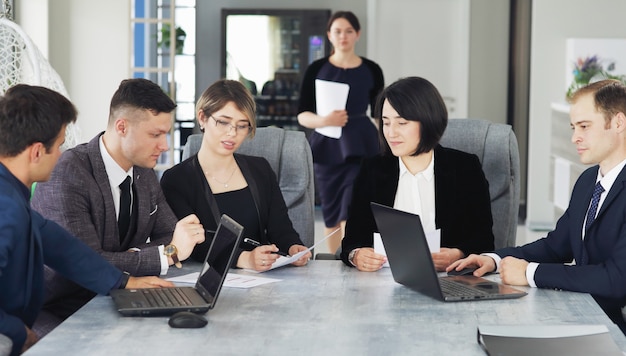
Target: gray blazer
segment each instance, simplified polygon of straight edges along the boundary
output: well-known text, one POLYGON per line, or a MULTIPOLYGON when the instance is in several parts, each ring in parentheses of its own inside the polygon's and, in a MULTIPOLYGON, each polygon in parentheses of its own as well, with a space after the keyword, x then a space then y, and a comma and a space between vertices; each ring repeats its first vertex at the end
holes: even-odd
POLYGON ((138 208, 137 228, 133 236, 126 236, 120 244, 116 214, 108 178, 99 148, 100 133, 88 143, 79 145, 63 153, 52 174, 49 181, 37 184, 32 200, 32 207, 45 217, 60 224, 117 267, 135 276, 159 275, 161 268, 157 245, 170 243, 177 220, 166 201, 156 175, 152 169, 134 167, 134 178, 138 208), (126 252, 131 247, 140 248, 139 252, 126 252))

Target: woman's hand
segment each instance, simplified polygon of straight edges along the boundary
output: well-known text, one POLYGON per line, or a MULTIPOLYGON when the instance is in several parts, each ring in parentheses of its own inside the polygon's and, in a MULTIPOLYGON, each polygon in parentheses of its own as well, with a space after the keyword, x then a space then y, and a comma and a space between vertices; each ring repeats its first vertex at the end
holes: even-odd
POLYGON ((325 126, 338 126, 342 127, 346 125, 348 121, 348 115, 346 110, 333 110, 333 111, 328 114, 328 115, 324 117, 325 120, 327 125, 325 126))
MULTIPOLYGON (((306 265, 312 256, 311 252, 309 251, 299 258, 299 259, 292 263, 292 265, 297 266, 302 266, 306 265)), ((293 256, 302 251, 308 250, 307 249, 307 247, 300 245, 294 244, 296 245, 292 245, 289 249, 289 255, 293 256)))
POLYGON ((442 247, 438 253, 431 253, 432 257, 435 267, 437 271, 445 271, 447 267, 451 265, 454 262, 460 259, 465 257, 463 252, 459 249, 455 248, 444 248, 442 247))
POLYGON ((361 271, 365 271, 370 272, 377 271, 383 267, 383 264, 387 262, 387 257, 383 255, 375 253, 373 248, 360 248, 356 253, 352 261, 357 269, 361 271))
POLYGON ((280 250, 273 244, 271 245, 264 245, 257 247, 251 251, 246 251, 242 252, 238 260, 237 266, 241 268, 252 269, 258 271, 265 271, 269 270, 274 262, 278 259, 279 255, 275 254, 271 253, 280 250))

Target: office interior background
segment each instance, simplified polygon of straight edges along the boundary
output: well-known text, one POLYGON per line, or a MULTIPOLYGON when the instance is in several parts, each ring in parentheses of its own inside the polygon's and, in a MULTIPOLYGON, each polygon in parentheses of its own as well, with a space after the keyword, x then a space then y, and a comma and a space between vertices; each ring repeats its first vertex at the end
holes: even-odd
MULTIPOLYGON (((302 0, 197 0, 195 4, 195 34, 189 34, 187 40, 193 42, 195 53, 195 97, 222 75, 222 44, 221 9, 317 9, 353 11, 361 20, 362 34, 356 52, 377 62, 383 68, 386 85, 403 76, 422 76, 432 81, 447 99, 451 117, 483 118, 495 122, 511 124, 519 142, 522 171, 521 215, 527 227, 534 230, 552 229, 561 210, 554 203, 553 118, 563 114, 567 77, 566 42, 571 38, 626 39, 626 27, 623 23, 626 1, 615 0, 320 0, 313 2, 302 0)), ((121 80, 132 76, 131 1, 125 0, 13 0, 15 20, 25 31, 61 77, 72 101, 79 110, 78 124, 82 143, 105 129, 110 98, 121 80)), ((573 145, 564 139, 555 149, 574 152, 573 145)))

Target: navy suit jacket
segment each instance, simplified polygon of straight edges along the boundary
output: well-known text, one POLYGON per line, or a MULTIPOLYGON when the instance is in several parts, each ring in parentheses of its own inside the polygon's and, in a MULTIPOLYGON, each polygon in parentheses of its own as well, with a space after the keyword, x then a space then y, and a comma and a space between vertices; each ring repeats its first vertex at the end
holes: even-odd
MULTIPOLYGON (((489 251, 494 248, 493 224, 488 185, 477 156, 438 145, 434 150, 435 208, 435 226, 441 230, 441 247, 458 248, 466 254, 489 251)), ((364 160, 354 184, 352 201, 349 210, 345 236, 342 242, 341 258, 349 267, 348 253, 357 247, 373 247, 373 233, 378 231, 369 203, 374 202, 393 207, 398 184, 399 174, 398 156, 386 155, 364 160)))
POLYGON ((596 218, 589 228, 583 242, 582 235, 583 225, 595 185, 599 166, 594 166, 582 173, 574 186, 569 206, 557 223, 555 229, 544 238, 520 247, 499 249, 495 252, 500 256, 512 256, 532 262, 540 262, 534 277, 537 287, 551 288, 590 293, 611 319, 621 327, 625 325, 620 309, 626 304, 626 168, 622 169, 599 210, 596 218), (587 252, 589 260, 586 264, 582 264, 583 247, 587 252), (577 265, 563 265, 576 259, 577 265))
POLYGON ((108 263, 104 259, 57 224, 44 218, 29 207, 30 190, 9 172, 4 165, 0 164, 0 333, 9 337, 13 342, 12 355, 19 355, 26 338, 25 326, 31 328, 42 307, 44 296, 44 263, 62 275, 97 293, 106 294, 119 283, 122 272, 108 263))

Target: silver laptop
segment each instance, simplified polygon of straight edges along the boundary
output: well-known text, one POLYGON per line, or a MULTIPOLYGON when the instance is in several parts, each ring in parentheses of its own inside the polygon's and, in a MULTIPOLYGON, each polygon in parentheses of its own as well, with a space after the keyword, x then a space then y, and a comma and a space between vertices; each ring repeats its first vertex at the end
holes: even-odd
POLYGON ((371 202, 371 208, 386 251, 389 264, 395 281, 430 297, 444 301, 462 301, 518 298, 527 295, 527 293, 505 285, 472 275, 438 277, 435 268, 419 216, 398 210, 377 203, 371 202))
POLYGON ((144 316, 171 315, 177 312, 186 311, 203 314, 214 307, 233 259, 236 249, 239 245, 242 237, 243 227, 224 213, 221 218, 213 240, 205 258, 202 270, 194 287, 153 288, 143 289, 122 289, 112 290, 110 294, 119 312, 126 316, 144 316))

